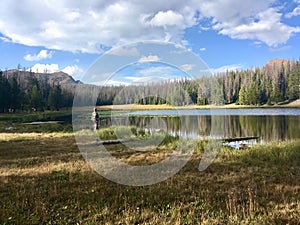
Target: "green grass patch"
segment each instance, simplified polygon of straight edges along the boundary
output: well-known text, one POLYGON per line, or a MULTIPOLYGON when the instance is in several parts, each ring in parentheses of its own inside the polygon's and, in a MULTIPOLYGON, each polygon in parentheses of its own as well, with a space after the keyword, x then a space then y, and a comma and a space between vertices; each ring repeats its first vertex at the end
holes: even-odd
POLYGON ((20 123, 24 123, 36 121, 46 121, 51 120, 66 121, 71 122, 72 118, 72 111, 70 110, 62 110, 60 111, 49 111, 41 112, 21 113, 0 113, 0 121, 3 122, 20 123))
POLYGON ((254 146, 250 149, 239 151, 237 152, 237 156, 238 160, 244 163, 251 165, 275 165, 282 166, 280 165, 291 166, 300 166, 300 140, 296 141, 292 141, 279 143, 273 143, 264 145, 254 146))

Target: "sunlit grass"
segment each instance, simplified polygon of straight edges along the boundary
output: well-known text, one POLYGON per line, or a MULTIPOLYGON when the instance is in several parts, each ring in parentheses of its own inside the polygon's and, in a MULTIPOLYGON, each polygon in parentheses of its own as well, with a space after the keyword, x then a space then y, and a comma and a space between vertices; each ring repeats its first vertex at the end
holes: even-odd
POLYGON ((282 105, 272 105, 274 106, 266 105, 259 105, 261 106, 255 105, 239 105, 235 103, 220 105, 200 105, 194 104, 183 106, 174 106, 166 104, 156 105, 147 105, 135 104, 115 105, 111 105, 99 106, 98 108, 101 110, 162 110, 183 109, 201 109, 222 108, 255 108, 262 107, 262 108, 266 107, 268 108, 273 107, 277 108, 296 107, 300 107, 300 101, 296 100, 288 104, 282 105))
MULTIPOLYGON (((107 180, 96 173, 84 159, 77 147, 73 133, 26 133, 22 134, 14 133, 9 134, 1 133, 0 138, 0 197, 1 201, 0 224, 300 224, 300 158, 299 154, 300 146, 300 141, 294 141, 255 147, 238 151, 225 147, 221 149, 217 157, 207 170, 199 173, 198 166, 206 146, 207 142, 198 143, 192 158, 184 168, 176 175, 160 183, 150 186, 134 187, 120 185, 107 180)), ((172 150, 167 148, 160 149, 156 148, 138 152, 132 150, 121 144, 106 146, 107 150, 116 158, 135 165, 153 164, 168 156, 172 150)), ((177 142, 168 136, 168 143, 177 142)), ((194 142, 185 144, 194 146, 194 142)))
POLYGON ((71 133, 63 133, 59 132, 47 133, 36 133, 32 132, 34 133, 0 133, 0 141, 11 141, 30 140, 38 140, 42 138, 56 138, 67 137, 71 137, 74 135, 71 133))

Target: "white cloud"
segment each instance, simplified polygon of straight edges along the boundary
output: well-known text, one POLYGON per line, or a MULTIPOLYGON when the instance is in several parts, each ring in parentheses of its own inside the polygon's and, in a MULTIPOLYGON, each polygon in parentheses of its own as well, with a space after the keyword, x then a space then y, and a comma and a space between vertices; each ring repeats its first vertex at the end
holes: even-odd
POLYGON ((180 69, 186 72, 192 70, 195 65, 189 64, 185 64, 181 66, 180 65, 180 69))
MULTIPOLYGON (((294 9, 292 12, 286 14, 285 17, 289 19, 290 18, 297 16, 299 16, 300 14, 300 5, 295 8, 294 9)), ((299 3, 297 4, 300 4, 300 0, 299 3)))
POLYGON ((140 63, 151 62, 155 62, 160 60, 158 56, 156 55, 151 55, 147 56, 144 56, 140 58, 138 62, 140 63))
POLYGON ((9 38, 0 36, 0 40, 4 42, 10 42, 11 40, 9 38))
POLYGON ((214 74, 223 73, 229 71, 234 71, 242 69, 244 67, 240 64, 231 64, 233 65, 229 65, 223 66, 218 68, 210 69, 210 72, 214 74))
POLYGON ((30 68, 32 72, 41 73, 52 73, 57 72, 59 71, 59 67, 58 64, 35 64, 34 66, 30 68))
POLYGON ((295 33, 299 32, 299 28, 290 26, 285 24, 281 21, 282 15, 280 11, 280 7, 272 7, 272 4, 276 3, 276 0, 268 0, 264 1, 258 0, 248 0, 241 2, 238 0, 229 0, 225 1, 217 0, 215 1, 207 1, 199 6, 200 11, 204 17, 211 18, 212 28, 218 31, 221 35, 226 35, 234 39, 244 39, 260 41, 270 46, 276 46, 286 42, 295 33))
POLYGON ((71 65, 73 66, 68 66, 61 70, 64 72, 76 79, 79 79, 83 76, 84 72, 83 70, 76 65, 71 65))
POLYGON ((130 85, 131 84, 141 84, 150 83, 154 83, 162 81, 162 77, 157 76, 153 76, 139 77, 131 77, 129 76, 125 78, 125 80, 129 80, 129 82, 124 82, 122 83, 126 83, 130 85))
POLYGON ((52 56, 54 52, 52 51, 45 50, 41 50, 38 54, 33 55, 29 54, 25 55, 24 58, 27 61, 39 61, 43 59, 48 59, 52 58, 52 56))
POLYGON ((271 3, 277 2, 274 0, 267 0, 263 1, 259 0, 244 0, 241 4, 241 0, 226 0, 228 1, 220 0, 211 1, 209 0, 204 0, 202 4, 199 4, 199 9, 203 17, 211 18, 213 23, 222 26, 235 26, 246 23, 254 16, 263 11, 270 8, 271 3))
POLYGON ((43 64, 37 63, 27 70, 29 71, 31 70, 32 72, 39 73, 52 73, 61 71, 64 72, 73 77, 76 79, 81 79, 79 78, 83 76, 84 71, 76 65, 68 66, 67 65, 64 69, 60 69, 58 64, 43 64))
MULTIPOLYGON (((227 35, 233 38, 240 39, 245 39, 260 40, 270 46, 275 46, 275 47, 279 44, 285 43, 290 38, 292 34, 300 31, 299 28, 293 28, 289 26, 284 24, 280 21, 282 14, 277 12, 273 7, 262 12, 257 15, 256 20, 254 19, 250 22, 246 24, 241 24, 233 27, 229 26, 223 26, 220 30, 219 34, 227 35)), ((216 27, 220 27, 219 23, 216 27)))
POLYGON ((185 20, 184 22, 184 18, 182 15, 171 10, 167 10, 169 11, 160 11, 156 14, 154 16, 149 22, 150 25, 155 26, 180 26, 180 27, 184 26, 185 20))
POLYGON ((115 48, 108 52, 108 54, 119 56, 139 56, 139 52, 138 52, 137 48, 133 47, 129 48, 125 46, 117 48, 115 48))
POLYGON ((279 48, 270 48, 271 53, 272 52, 285 51, 291 49, 291 46, 287 45, 288 46, 284 46, 279 48))
POLYGON ((206 31, 210 30, 210 28, 209 27, 201 26, 202 25, 199 26, 200 30, 199 32, 201 32, 201 30, 206 31))
POLYGON ((262 44, 263 43, 259 41, 255 41, 253 44, 256 46, 260 47, 262 44))
POLYGON ((104 86, 122 86, 120 85, 124 86, 127 86, 131 84, 131 83, 121 81, 109 80, 108 81, 96 83, 95 85, 104 86))
POLYGON ((174 68, 169 66, 149 66, 149 67, 142 69, 138 71, 139 75, 139 76, 148 77, 156 77, 158 76, 167 77, 174 73, 174 68))
MULTIPOLYGON (((283 13, 273 5, 278 4, 277 0, 228 0, 207 0, 163 1, 159 0, 145 1, 128 0, 124 1, 118 0, 106 1, 102 0, 76 1, 67 0, 63 1, 41 1, 23 0, 22 5, 27 7, 21 7, 19 0, 0 0, 0 33, 8 40, 30 46, 43 46, 49 49, 56 49, 77 52, 99 53, 104 51, 106 47, 124 44, 130 42, 146 40, 153 40, 170 41, 178 43, 182 42, 185 29, 197 25, 200 30, 216 29, 220 34, 236 39, 249 39, 263 42, 272 47, 286 42, 294 33, 299 32, 299 28, 290 26, 282 22, 283 13)), ((298 14, 297 8, 289 16, 298 14)))
POLYGON ((198 49, 201 51, 206 51, 206 48, 203 47, 203 48, 198 49))
POLYGON ((93 0, 89 1, 54 1, 38 1, 26 0, 22 1, 22 5, 27 7, 15 7, 21 4, 16 0, 2 0, 0 3, 0 32, 5 36, 11 38, 12 42, 24 44, 30 46, 44 46, 49 49, 56 49, 77 52, 77 51, 95 53, 103 52, 102 46, 113 46, 130 42, 145 40, 180 40, 183 34, 182 30, 195 24, 194 15, 195 11, 191 7, 193 5, 185 5, 184 2, 140 1, 131 0, 125 1, 118 0, 106 1, 93 0), (168 18, 173 20, 168 22, 168 18), (180 23, 180 27, 179 25, 173 23, 180 23), (171 29, 168 25, 172 25, 171 29))

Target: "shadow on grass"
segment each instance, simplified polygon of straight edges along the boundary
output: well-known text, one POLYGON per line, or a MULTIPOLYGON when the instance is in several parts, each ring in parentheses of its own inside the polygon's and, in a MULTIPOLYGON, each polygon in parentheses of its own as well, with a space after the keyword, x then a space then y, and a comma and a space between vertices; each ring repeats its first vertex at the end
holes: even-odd
MULTIPOLYGON (((108 181, 93 171, 83 159, 73 143, 73 139, 59 138, 52 140, 53 144, 42 151, 38 141, 22 142, 23 150, 17 149, 20 143, 11 146, 10 151, 2 152, 6 148, 1 148, 1 170, 11 160, 31 160, 36 157, 40 157, 42 161, 36 165, 21 164, 20 169, 31 167, 41 170, 39 166, 46 162, 50 163, 43 174, 36 171, 31 174, 14 174, 7 176, 1 175, 0 190, 0 198, 3 206, 0 212, 0 224, 7 224, 148 224, 239 224, 243 223, 264 224, 300 224, 300 207, 299 203, 300 183, 300 170, 299 165, 293 163, 300 160, 296 151, 299 147, 299 143, 290 143, 278 148, 285 149, 288 157, 280 159, 275 146, 273 150, 269 147, 261 151, 257 149, 237 152, 227 149, 222 150, 214 163, 203 172, 198 172, 198 165, 201 158, 201 154, 195 154, 185 167, 178 174, 163 182, 150 186, 136 187, 124 186, 108 181), (266 157, 267 154, 273 154, 278 155, 275 160, 266 157), (295 161, 288 161, 293 156, 295 161), (260 152, 263 158, 258 157, 260 152), (60 165, 58 168, 52 165, 60 165)), ((110 145, 110 151, 115 151, 116 156, 123 157, 128 157, 124 152, 120 150, 120 145, 110 145), (123 153, 118 156, 118 151, 123 153)), ((12 169, 15 164, 11 164, 12 169)))

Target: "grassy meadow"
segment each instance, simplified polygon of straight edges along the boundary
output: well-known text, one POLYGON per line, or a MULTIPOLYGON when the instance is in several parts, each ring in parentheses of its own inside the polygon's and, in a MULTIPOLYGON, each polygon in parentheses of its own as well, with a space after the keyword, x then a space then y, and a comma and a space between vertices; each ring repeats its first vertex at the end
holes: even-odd
MULTIPOLYGON (((224 146, 214 161, 204 172, 198 172, 198 167, 203 151, 204 142, 199 143, 191 159, 183 169, 174 176, 160 183, 148 186, 132 187, 114 183, 102 177, 92 169, 82 156, 76 144, 71 128, 63 124, 26 125, 20 123, 18 119, 6 120, 1 118, 0 129, 0 224, 181 224, 300 224, 300 140, 257 146, 239 151, 224 146), (6 130, 7 126, 15 129, 6 130)), ((149 151, 135 152, 121 144, 114 144, 105 146, 113 155, 123 161, 137 165, 152 164, 165 158, 172 150, 172 145, 167 141, 164 146, 149 149, 149 151)), ((108 130, 100 130, 99 135, 110 139, 109 135, 114 135, 108 130)), ((60 113, 65 116, 65 111, 60 113)))

